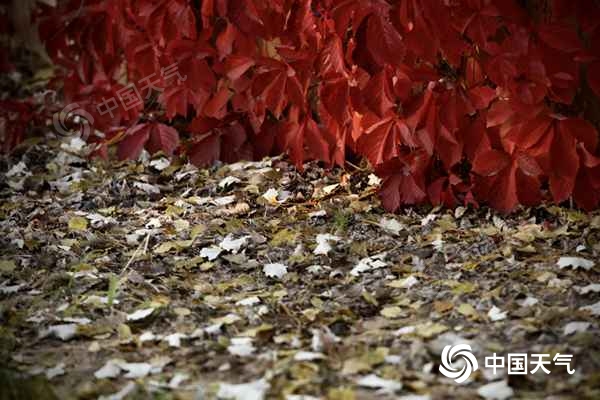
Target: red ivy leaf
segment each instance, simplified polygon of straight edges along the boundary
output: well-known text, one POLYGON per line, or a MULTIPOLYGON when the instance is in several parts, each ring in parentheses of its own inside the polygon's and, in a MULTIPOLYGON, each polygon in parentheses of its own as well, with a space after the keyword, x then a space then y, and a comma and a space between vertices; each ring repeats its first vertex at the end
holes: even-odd
POLYGON ((127 130, 125 138, 119 143, 118 150, 118 158, 121 160, 129 159, 134 160, 138 159, 143 149, 145 144, 148 140, 150 134, 148 124, 139 124, 127 130))
POLYGON ((120 160, 129 159, 135 160, 139 157, 145 145, 150 153, 155 153, 162 150, 166 154, 170 156, 179 145, 179 136, 177 131, 173 128, 160 123, 145 123, 134 126, 126 131, 125 138, 119 143, 118 152, 118 156, 120 160))
POLYGON ((150 124, 150 135, 146 147, 151 154, 162 151, 167 155, 171 156, 179 145, 179 134, 175 128, 160 123, 150 124))
POLYGON ((397 210, 403 205, 412 205, 422 203, 427 197, 424 180, 424 170, 429 160, 426 154, 422 153, 418 153, 412 155, 395 158, 379 166, 376 170, 377 175, 383 178, 382 186, 380 190, 380 197, 385 208, 393 212, 397 210))

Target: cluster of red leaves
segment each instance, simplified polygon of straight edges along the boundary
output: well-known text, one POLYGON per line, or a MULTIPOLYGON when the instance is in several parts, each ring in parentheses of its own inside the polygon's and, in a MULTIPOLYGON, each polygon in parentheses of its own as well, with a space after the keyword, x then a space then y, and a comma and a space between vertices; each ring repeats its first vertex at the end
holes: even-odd
POLYGON ((383 180, 380 194, 387 210, 425 202, 450 206, 485 202, 502 211, 551 199, 557 204, 571 198, 582 208, 593 209, 600 203, 600 161, 597 129, 585 119, 578 99, 584 86, 600 97, 600 6, 596 0, 540 0, 528 2, 509 0, 149 0, 72 0, 46 11, 47 18, 41 21, 41 34, 54 61, 64 68, 64 94, 67 102, 77 102, 93 115, 96 128, 107 134, 99 143, 117 143, 119 158, 136 158, 142 150, 186 153, 194 164, 207 165, 218 159, 229 162, 242 158, 259 158, 270 153, 285 152, 301 168, 304 161, 315 158, 329 165, 343 165, 349 152, 366 157, 383 180), (127 110, 121 107, 111 115, 99 113, 96 106, 131 83, 153 76, 159 90, 142 104, 127 110), (162 71, 176 63, 182 79, 175 83, 160 79, 162 71))

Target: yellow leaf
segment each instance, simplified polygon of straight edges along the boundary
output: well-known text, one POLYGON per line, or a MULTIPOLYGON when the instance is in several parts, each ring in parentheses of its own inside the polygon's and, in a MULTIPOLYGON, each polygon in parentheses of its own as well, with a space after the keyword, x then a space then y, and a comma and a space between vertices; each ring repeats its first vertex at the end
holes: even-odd
POLYGON ((386 307, 381 310, 380 313, 383 317, 391 319, 400 318, 403 314, 403 309, 397 306, 389 306, 391 307, 386 307))
POLYGON ((169 242, 165 242, 161 243, 158 247, 154 249, 154 252, 157 254, 163 254, 168 252, 174 248, 176 247, 175 243, 170 241, 169 242))
POLYGON ((457 311, 462 315, 475 319, 479 316, 474 308, 474 307, 467 303, 463 303, 458 306, 457 311))
POLYGON ((77 216, 70 218, 68 225, 70 230, 73 231, 83 231, 87 229, 88 223, 87 219, 82 217, 77 216))
POLYGON ((451 310, 453 308, 453 304, 449 302, 443 301, 434 301, 433 306, 434 310, 439 313, 444 313, 451 310))
POLYGON ((316 318, 320 312, 321 311, 315 308, 309 308, 304 310, 303 309, 302 313, 308 320, 312 322, 316 320, 316 318))
POLYGON ((7 274, 12 272, 15 270, 16 266, 15 262, 12 260, 0 260, 0 273, 5 273, 7 274))
POLYGON ((436 323, 427 323, 416 326, 416 333, 423 338, 428 339, 438 335, 448 330, 448 327, 442 324, 436 323))
POLYGON ((338 388, 334 388, 329 390, 327 396, 327 400, 355 400, 355 396, 354 392, 351 388, 345 387, 342 387, 338 388))
POLYGON ((291 245, 295 243, 299 235, 299 234, 291 230, 286 228, 281 230, 274 235, 270 242, 271 246, 278 247, 284 245, 291 245))
POLYGON ((453 287, 452 292, 455 294, 466 294, 471 293, 475 291, 477 287, 478 286, 474 284, 469 282, 462 282, 453 287))

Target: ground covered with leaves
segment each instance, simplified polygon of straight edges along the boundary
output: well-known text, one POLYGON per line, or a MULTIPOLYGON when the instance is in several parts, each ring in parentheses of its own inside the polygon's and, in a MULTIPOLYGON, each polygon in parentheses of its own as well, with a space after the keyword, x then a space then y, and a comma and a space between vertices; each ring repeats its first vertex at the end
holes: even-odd
POLYGON ((569 208, 545 207, 522 210, 508 217, 484 209, 408 209, 396 215, 385 214, 376 196, 377 178, 359 167, 328 172, 311 163, 301 173, 280 158, 233 164, 204 170, 158 157, 133 164, 107 165, 86 159, 82 142, 74 140, 59 147, 40 143, 19 151, 0 165, 0 357, 0 398, 207 399, 256 400, 274 398, 294 400, 411 399, 600 398, 600 264, 600 213, 586 214, 569 208), (549 366, 551 374, 508 375, 505 368, 493 375, 484 365, 484 357, 494 354, 521 353, 573 354, 574 375, 567 374, 566 367, 549 366), (469 343, 481 366, 462 386, 439 374, 440 354, 446 345, 469 343))

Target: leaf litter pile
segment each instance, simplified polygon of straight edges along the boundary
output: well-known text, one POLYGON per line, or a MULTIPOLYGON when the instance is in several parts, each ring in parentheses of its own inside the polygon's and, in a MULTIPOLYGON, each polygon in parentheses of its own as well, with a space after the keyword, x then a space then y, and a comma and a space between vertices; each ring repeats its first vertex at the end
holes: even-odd
POLYGON ((0 181, 0 348, 1 354, 0 383, 7 398, 68 399, 270 399, 308 400, 488 398, 600 398, 600 213, 586 214, 568 208, 540 207, 505 216, 483 209, 408 209, 397 215, 385 214, 375 194, 379 180, 366 169, 328 172, 311 163, 301 173, 281 159, 237 163, 202 171, 161 157, 112 166, 86 160, 83 143, 75 139, 59 147, 38 144, 2 163, 0 181), (484 369, 484 358, 495 353, 572 354, 573 374, 550 364, 551 374, 508 375, 506 368, 484 369), (445 345, 470 344, 480 366, 462 386, 439 373, 440 355, 445 345))

